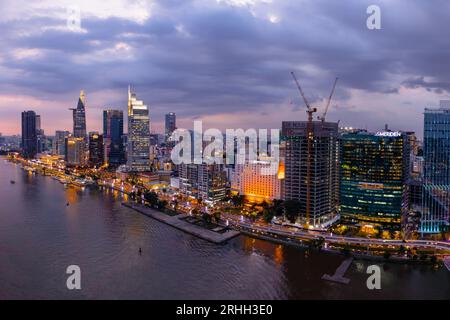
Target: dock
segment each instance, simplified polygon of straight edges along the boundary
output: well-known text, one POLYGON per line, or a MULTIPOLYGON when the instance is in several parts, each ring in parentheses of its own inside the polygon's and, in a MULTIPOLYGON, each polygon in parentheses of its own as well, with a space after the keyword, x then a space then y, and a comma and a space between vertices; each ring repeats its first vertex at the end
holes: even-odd
POLYGON ((140 204, 123 202, 122 205, 161 222, 171 226, 182 231, 192 235, 204 240, 217 244, 221 244, 233 238, 238 236, 241 232, 229 229, 222 233, 204 228, 204 227, 193 224, 184 220, 187 216, 184 214, 180 214, 175 216, 171 216, 159 211, 145 206, 140 204))
POLYGON ((331 276, 332 275, 324 274, 322 277, 323 281, 324 280, 341 283, 344 284, 348 284, 350 281, 350 279, 344 277, 345 274, 353 261, 353 258, 348 258, 342 262, 340 266, 336 269, 335 274, 331 276))
POLYGON ((450 256, 446 256, 443 260, 444 264, 448 271, 450 271, 450 256))

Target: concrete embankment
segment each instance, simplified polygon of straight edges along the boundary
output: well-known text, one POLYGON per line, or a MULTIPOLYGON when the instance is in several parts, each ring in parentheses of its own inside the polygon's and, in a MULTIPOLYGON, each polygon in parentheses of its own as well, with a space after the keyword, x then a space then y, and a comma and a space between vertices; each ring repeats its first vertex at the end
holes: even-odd
POLYGON ((140 204, 123 202, 122 205, 132 209, 140 213, 164 223, 187 233, 193 235, 197 237, 214 243, 219 244, 223 243, 239 235, 241 233, 235 230, 228 229, 223 232, 217 232, 195 224, 188 222, 183 219, 188 216, 181 214, 175 216, 171 216, 159 211, 144 206, 140 204))

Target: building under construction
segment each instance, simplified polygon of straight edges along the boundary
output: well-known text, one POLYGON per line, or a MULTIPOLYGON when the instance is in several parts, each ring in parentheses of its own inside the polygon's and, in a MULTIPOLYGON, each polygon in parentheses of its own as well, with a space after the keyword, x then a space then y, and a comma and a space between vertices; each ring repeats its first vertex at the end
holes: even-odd
POLYGON ((308 128, 308 121, 282 121, 282 139, 285 144, 285 165, 284 200, 298 200, 300 205, 300 223, 317 228, 325 227, 337 217, 338 198, 339 194, 338 157, 339 142, 338 129, 338 123, 319 121, 310 121, 311 129, 308 128), (308 136, 312 138, 308 147, 308 136), (308 179, 311 183, 308 191, 308 179), (311 157, 308 161, 308 153, 311 157))

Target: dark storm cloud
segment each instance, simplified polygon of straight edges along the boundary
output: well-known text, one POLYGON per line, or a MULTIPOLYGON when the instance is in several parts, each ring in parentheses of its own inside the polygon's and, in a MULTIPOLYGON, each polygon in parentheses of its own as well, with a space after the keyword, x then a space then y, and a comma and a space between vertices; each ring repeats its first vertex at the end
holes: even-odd
MULTIPOLYGON (((158 115, 170 109, 185 117, 226 112, 259 111, 262 105, 277 105, 294 98, 293 110, 299 109, 303 104, 288 72, 295 70, 310 100, 316 102, 328 96, 334 76, 340 77, 336 98, 342 100, 350 97, 350 88, 387 94, 397 94, 400 87, 415 88, 422 87, 437 93, 449 92, 450 88, 447 78, 450 73, 449 55, 450 51, 448 20, 450 9, 450 1, 379 1, 382 12, 382 30, 372 31, 366 28, 366 7, 376 1, 349 0, 345 1, 275 1, 271 4, 261 4, 256 7, 241 7, 212 2, 203 6, 185 1, 159 1, 155 13, 142 25, 129 19, 85 17, 81 25, 88 33, 68 32, 62 28, 17 35, 22 28, 38 31, 45 26, 64 26, 64 21, 53 18, 31 18, 2 24, 6 35, 2 41, 4 56, 2 67, 7 70, 0 75, 0 91, 21 93, 47 99, 53 93, 74 95, 81 87, 90 92, 109 89, 124 90, 131 82, 140 97, 144 99, 158 115), (28 59, 15 59, 15 49, 41 49, 43 55, 28 59), (126 50, 114 49, 119 42, 130 46, 129 58, 126 50), (267 18, 271 13, 279 18, 279 23, 271 23, 267 18)), ((124 105, 125 95, 122 100, 103 102, 107 104, 124 105)))

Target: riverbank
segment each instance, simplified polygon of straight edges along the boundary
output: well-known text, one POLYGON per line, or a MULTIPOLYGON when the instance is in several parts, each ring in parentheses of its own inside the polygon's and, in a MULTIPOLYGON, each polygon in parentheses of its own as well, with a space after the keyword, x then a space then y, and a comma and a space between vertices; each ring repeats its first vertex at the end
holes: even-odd
POLYGON ((161 222, 171 226, 186 233, 190 234, 199 238, 216 244, 220 244, 224 243, 233 238, 239 236, 240 232, 226 228, 221 228, 220 230, 221 232, 216 231, 207 229, 197 225, 185 221, 186 216, 184 214, 180 214, 173 216, 168 215, 155 209, 152 209, 140 204, 132 203, 122 202, 122 205, 161 222))
MULTIPOLYGON (((356 238, 332 235, 319 235, 305 231, 300 231, 294 232, 288 228, 275 225, 271 225, 261 226, 256 223, 241 223, 234 220, 226 220, 229 222, 224 226, 232 228, 237 232, 244 232, 248 235, 269 241, 302 247, 318 249, 318 242, 323 242, 324 246, 321 243, 319 246, 321 251, 328 252, 335 254, 351 254, 356 257, 373 260, 388 260, 411 263, 434 263, 435 257, 442 260, 444 254, 450 255, 450 244, 441 242, 435 242, 422 240, 412 241, 387 241, 374 239, 356 238), (400 255, 399 252, 402 247, 406 248, 413 249, 417 252, 408 256, 405 254, 400 255)), ((122 188, 118 188, 113 185, 103 183, 100 179, 96 185, 100 187, 112 189, 125 194, 129 194, 122 188)), ((191 230, 191 234, 201 237, 202 232, 193 230, 192 226, 197 227, 202 228, 186 221, 182 221, 191 226, 183 231, 187 230, 191 230)), ((219 238, 211 237, 204 240, 206 240, 216 243, 223 243, 219 238)), ((189 217, 187 214, 183 214, 177 218, 189 217)), ((173 227, 177 227, 179 221, 175 221, 173 227)), ((167 221, 160 221, 170 225, 167 221)), ((211 231, 204 228, 203 230, 211 231)), ((151 216, 158 220, 155 216, 151 216)))

